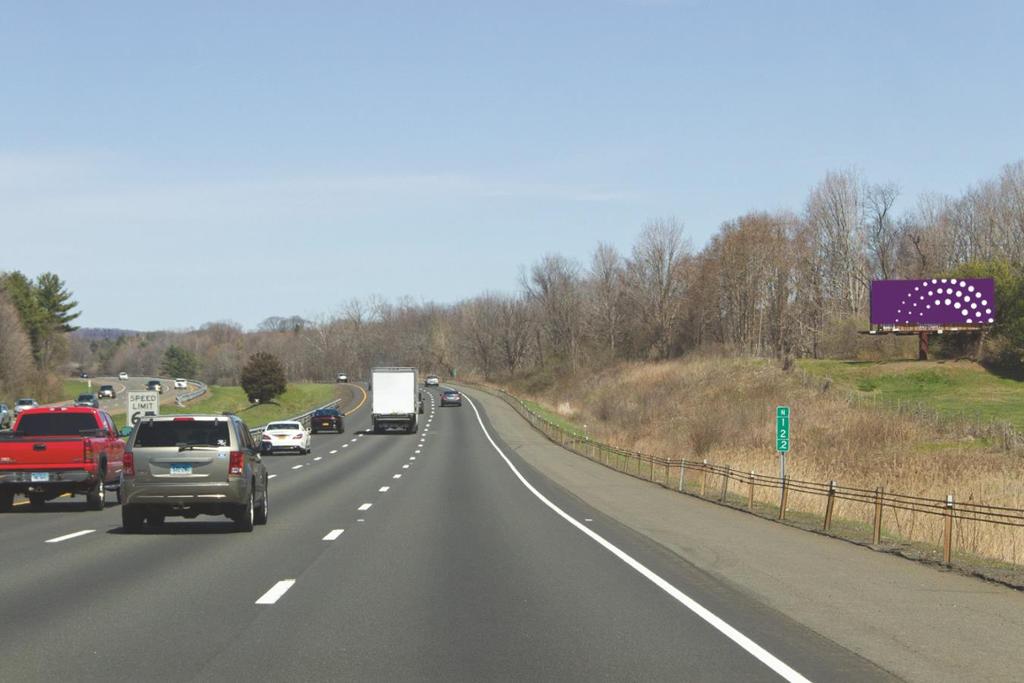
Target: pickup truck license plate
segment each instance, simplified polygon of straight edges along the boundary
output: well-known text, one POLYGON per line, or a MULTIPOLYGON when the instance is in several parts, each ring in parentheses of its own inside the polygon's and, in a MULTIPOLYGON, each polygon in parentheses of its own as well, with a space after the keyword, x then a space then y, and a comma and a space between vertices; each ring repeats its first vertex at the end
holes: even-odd
POLYGON ((49 472, 31 472, 30 475, 30 482, 49 482, 49 472))
POLYGON ((189 463, 185 464, 170 464, 170 475, 192 475, 192 465, 189 463))

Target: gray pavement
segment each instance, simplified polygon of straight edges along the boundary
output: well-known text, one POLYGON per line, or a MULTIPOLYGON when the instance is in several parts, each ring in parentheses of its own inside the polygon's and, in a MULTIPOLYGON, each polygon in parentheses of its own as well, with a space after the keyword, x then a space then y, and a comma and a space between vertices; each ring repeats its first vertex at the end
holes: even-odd
MULTIPOLYGON (((758 649, 811 680, 886 680, 886 671, 651 541, 547 479, 506 446, 507 463, 491 445, 471 407, 435 409, 437 392, 431 390, 426 422, 418 435, 356 433, 370 425, 366 405, 350 418, 344 435, 316 435, 311 455, 270 456, 271 523, 248 534, 234 533, 223 519, 173 520, 151 534, 121 534, 117 505, 92 513, 74 499, 54 502, 40 513, 21 507, 0 517, 0 656, 4 680, 132 678, 138 680, 339 680, 776 680, 779 675, 751 653, 758 649), (722 626, 672 597, 670 589, 684 594, 753 642, 742 647, 722 626), (519 468, 533 487, 563 513, 544 503, 514 473, 519 468)), ((500 405, 483 410, 483 425, 502 424, 500 405)))
POLYGON ((780 612, 823 637, 910 681, 1020 681, 1024 670, 1024 593, 786 526, 665 489, 616 472, 556 446, 534 429, 500 398, 471 389, 467 392, 484 407, 501 438, 542 478, 654 542, 682 561, 768 609, 780 612))

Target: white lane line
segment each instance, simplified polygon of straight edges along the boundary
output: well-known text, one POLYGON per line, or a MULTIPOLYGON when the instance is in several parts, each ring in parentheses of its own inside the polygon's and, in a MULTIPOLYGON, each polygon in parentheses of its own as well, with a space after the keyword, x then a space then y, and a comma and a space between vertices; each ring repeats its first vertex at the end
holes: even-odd
POLYGON ((402 474, 395 474, 394 476, 393 474, 393 479, 400 479, 402 476, 402 474))
POLYGON ((318 456, 313 459, 314 461, 318 461, 322 460, 322 456, 318 456))
POLYGON ((408 463, 407 464, 402 465, 403 470, 404 469, 408 469, 409 467, 408 463))
POLYGON ((58 543, 67 540, 86 535, 95 532, 93 528, 72 533, 62 536, 50 539, 45 541, 47 543, 58 543))
POLYGON ((278 581, 272 588, 256 600, 255 604, 262 605, 271 605, 276 603, 297 581, 293 579, 278 581))
POLYGON ((346 448, 349 447, 349 444, 344 444, 343 443, 342 448, 346 448))
POLYGON ((360 511, 365 511, 371 508, 372 507, 372 503, 365 503, 361 505, 360 505, 358 509, 360 511))
POLYGON ((344 529, 334 529, 322 538, 323 541, 333 541, 337 539, 343 532, 344 534, 344 529))
POLYGON ((806 678, 719 617, 632 557, 568 514, 542 494, 525 478, 494 441, 484 424, 474 401, 466 397, 474 411, 479 425, 488 441, 527 490, 559 516, 600 545, 707 623, 743 649, 785 680, 800 683, 810 683, 806 678))
POLYGON ((421 452, 422 451, 418 449, 413 452, 416 454, 420 454, 421 452))
POLYGON ((269 474, 268 477, 268 479, 270 479, 274 478, 278 476, 277 474, 269 474))
POLYGON ((329 451, 329 454, 336 454, 338 452, 337 449, 334 449, 329 451))
POLYGON ((299 465, 296 465, 291 468, 292 470, 296 470, 301 468, 304 466, 301 464, 297 464, 299 465))
POLYGON ((357 438, 354 438, 349 441, 353 443, 357 441, 357 438))
POLYGON ((389 491, 390 487, 388 486, 383 486, 379 488, 379 492, 383 492, 382 493, 389 491))

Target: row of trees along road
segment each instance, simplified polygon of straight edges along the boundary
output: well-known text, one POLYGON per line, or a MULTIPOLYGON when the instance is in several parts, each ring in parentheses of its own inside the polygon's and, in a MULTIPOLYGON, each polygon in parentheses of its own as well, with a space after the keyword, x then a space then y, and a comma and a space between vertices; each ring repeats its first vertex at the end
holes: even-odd
MULTIPOLYGON (((726 221, 699 251, 694 249, 680 220, 668 218, 649 221, 625 254, 609 244, 599 244, 584 263, 557 254, 542 255, 524 271, 516 292, 487 292, 452 305, 372 298, 348 301, 333 313, 311 321, 293 316, 269 318, 256 330, 246 331, 232 322, 213 322, 187 332, 154 332, 72 345, 72 357, 84 366, 151 374, 160 368, 171 345, 188 353, 197 363, 197 375, 210 383, 239 383, 244 363, 257 351, 280 358, 287 380, 328 380, 340 369, 357 378, 376 364, 410 364, 437 372, 476 372, 489 376, 592 367, 620 360, 664 359, 692 351, 711 350, 761 356, 855 357, 899 352, 895 339, 866 338, 855 333, 867 328, 869 281, 880 278, 995 277, 997 290, 997 322, 984 346, 983 361, 1020 373, 1024 358, 1024 162, 1016 162, 956 197, 927 195, 908 201, 893 182, 873 183, 852 169, 829 172, 810 190, 800 211, 754 211, 726 221)), ((945 334, 938 352, 976 352, 977 338, 945 334)))
POLYGON ((68 350, 68 334, 76 329, 71 323, 78 318, 77 305, 63 280, 54 273, 43 273, 33 280, 18 271, 0 273, 0 397, 10 398, 14 394, 30 394, 43 399, 54 398, 59 392, 59 385, 53 374, 65 360, 68 350))

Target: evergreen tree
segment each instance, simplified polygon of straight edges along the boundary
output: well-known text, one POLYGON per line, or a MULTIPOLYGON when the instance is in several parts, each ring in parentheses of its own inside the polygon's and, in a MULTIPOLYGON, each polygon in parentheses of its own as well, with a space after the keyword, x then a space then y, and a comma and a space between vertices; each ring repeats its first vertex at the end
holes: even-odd
POLYGON ((284 393, 287 388, 284 369, 277 357, 269 353, 263 352, 257 352, 248 361, 242 371, 241 378, 241 385, 251 403, 266 403, 284 393))
POLYGON ((190 378, 195 376, 198 368, 198 360, 193 352, 173 344, 165 351, 161 366, 161 372, 168 376, 178 378, 190 378))

